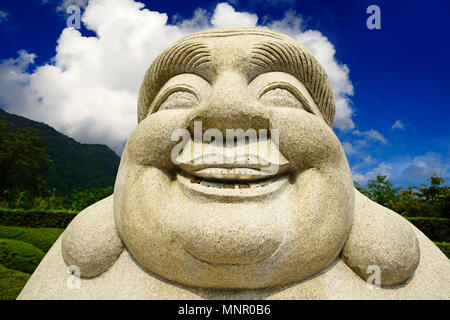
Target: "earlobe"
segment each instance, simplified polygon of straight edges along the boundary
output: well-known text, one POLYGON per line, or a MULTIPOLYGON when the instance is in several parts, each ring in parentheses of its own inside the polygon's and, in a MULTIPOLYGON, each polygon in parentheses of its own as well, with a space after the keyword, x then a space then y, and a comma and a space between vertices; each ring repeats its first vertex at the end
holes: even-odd
POLYGON ((63 233, 61 249, 62 249, 62 256, 67 266, 73 266, 78 267, 82 278, 93 278, 98 276, 105 272, 116 262, 124 247, 116 229, 113 211, 113 196, 111 195, 80 212, 63 233))
POLYGON ((349 267, 362 278, 366 280, 371 276, 374 269, 376 268, 380 270, 380 285, 385 286, 398 285, 409 279, 413 274, 419 263, 420 257, 420 252, 418 240, 412 228, 405 219, 398 214, 378 204, 367 198, 355 189, 355 211, 353 224, 346 243, 342 252, 342 258, 349 267))

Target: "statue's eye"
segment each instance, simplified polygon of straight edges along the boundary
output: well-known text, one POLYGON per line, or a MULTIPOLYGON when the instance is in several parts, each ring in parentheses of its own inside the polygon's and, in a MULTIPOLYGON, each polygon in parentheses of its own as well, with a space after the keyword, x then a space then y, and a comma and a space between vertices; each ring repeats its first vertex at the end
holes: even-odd
POLYGON ((282 88, 273 88, 263 93, 260 97, 260 101, 264 104, 268 106, 279 107, 287 107, 304 108, 303 103, 293 95, 289 90, 282 88))
POLYGON ((193 93, 186 91, 176 91, 169 94, 165 100, 159 105, 159 110, 172 109, 181 109, 192 108, 198 105, 199 102, 197 97, 193 93))

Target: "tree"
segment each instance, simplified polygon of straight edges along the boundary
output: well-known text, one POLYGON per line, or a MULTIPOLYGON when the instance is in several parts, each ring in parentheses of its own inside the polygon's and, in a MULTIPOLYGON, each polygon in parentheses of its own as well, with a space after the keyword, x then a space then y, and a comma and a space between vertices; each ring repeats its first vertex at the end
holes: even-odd
POLYGON ((426 185, 422 184, 421 185, 422 188, 420 190, 423 197, 425 201, 429 201, 433 202, 435 201, 439 201, 440 197, 444 195, 443 190, 444 191, 446 187, 441 185, 447 181, 442 178, 443 177, 438 177, 436 173, 426 180, 430 181, 430 185, 428 188, 426 185))
POLYGON ((30 128, 17 128, 9 122, 0 120, 0 190, 2 194, 9 193, 13 191, 26 191, 32 194, 36 194, 43 190, 45 183, 41 175, 51 168, 52 162, 47 152, 47 145, 45 139, 40 136, 38 130, 30 128))
POLYGON ((430 185, 421 184, 420 187, 415 187, 409 186, 407 190, 403 190, 400 194, 400 201, 394 207, 395 210, 405 216, 443 217, 448 219, 450 215, 450 187, 443 185, 446 181, 442 178, 434 174, 426 180, 430 181, 430 185))
POLYGON ((429 186, 421 183, 419 187, 415 186, 410 186, 405 190, 398 188, 394 188, 393 184, 388 180, 386 176, 377 176, 376 179, 369 180, 367 187, 358 186, 356 187, 359 191, 372 200, 382 205, 391 209, 404 216, 413 217, 435 217, 450 218, 450 187, 443 184, 447 181, 442 178, 434 174, 426 180, 430 182, 429 186))
POLYGON ((393 205, 399 200, 399 192, 400 188, 394 188, 393 184, 387 179, 387 176, 378 175, 375 179, 371 179, 368 183, 367 188, 359 187, 358 190, 372 200, 388 208, 393 209, 393 205))

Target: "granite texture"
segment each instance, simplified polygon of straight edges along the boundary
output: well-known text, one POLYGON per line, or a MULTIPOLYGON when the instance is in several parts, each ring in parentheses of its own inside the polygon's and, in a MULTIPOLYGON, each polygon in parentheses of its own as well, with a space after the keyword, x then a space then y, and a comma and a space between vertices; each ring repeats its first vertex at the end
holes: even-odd
POLYGON ((301 44, 283 34, 259 28, 232 28, 208 30, 185 37, 166 50, 152 63, 143 80, 138 101, 138 125, 129 138, 122 156, 113 195, 82 211, 52 247, 21 293, 18 299, 437 299, 448 299, 450 291, 450 263, 446 256, 416 228, 396 213, 371 201, 354 189, 352 176, 342 146, 332 130, 334 111, 333 94, 325 72, 318 62, 301 44), (198 147, 209 160, 213 151, 225 160, 227 150, 237 151, 238 147, 211 146, 204 141, 224 142, 231 128, 245 133, 269 131, 268 139, 245 143, 245 159, 255 158, 258 162, 244 165, 230 162, 198 164, 195 152, 186 151, 198 147), (67 283, 77 283, 66 267, 76 265, 81 275, 78 289, 67 283), (374 267, 380 271, 379 288, 368 284, 374 267), (260 148, 265 143, 274 151, 269 158, 263 155, 260 148), (266 174, 262 159, 278 170, 266 174), (195 137, 185 141, 183 135, 175 134, 180 129, 195 137), (256 155, 249 150, 256 145, 256 155), (204 140, 195 140, 198 133, 204 140))
MULTIPOLYGON (((126 249, 121 254, 115 264, 107 271, 98 277, 90 279, 80 279, 80 289, 67 289, 67 282, 71 280, 61 253, 61 236, 43 260, 21 293, 18 299, 174 299, 446 299, 450 299, 449 285, 450 281, 448 258, 420 231, 405 220, 418 239, 421 254, 421 258, 413 276, 406 282, 401 285, 377 288, 369 286, 339 256, 323 270, 301 282, 276 288, 231 290, 197 288, 183 285, 169 281, 157 275, 147 271, 138 263, 126 249)), ((393 216, 398 214, 387 211, 393 216)), ((379 212, 373 212, 374 216, 379 212)))

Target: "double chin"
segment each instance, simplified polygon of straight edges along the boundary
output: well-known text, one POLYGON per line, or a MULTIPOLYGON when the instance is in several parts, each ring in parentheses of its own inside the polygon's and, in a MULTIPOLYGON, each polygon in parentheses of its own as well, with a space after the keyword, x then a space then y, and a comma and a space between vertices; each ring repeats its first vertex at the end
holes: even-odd
POLYGON ((348 183, 341 181, 344 176, 323 170, 307 170, 296 175, 274 194, 264 200, 258 199, 233 202, 225 202, 187 195, 173 176, 153 167, 146 167, 130 164, 122 167, 123 182, 127 185, 121 201, 116 207, 120 212, 116 215, 122 237, 127 247, 139 262, 148 270, 174 281, 200 287, 245 288, 254 288, 271 286, 299 281, 321 270, 335 258, 343 245, 351 223, 352 205, 347 193, 339 194, 332 190, 348 183), (331 208, 326 202, 336 198, 341 207, 331 208), (326 256, 322 261, 317 262, 317 256, 326 256))

